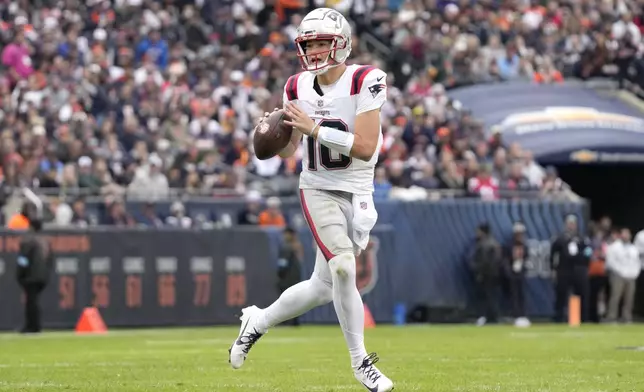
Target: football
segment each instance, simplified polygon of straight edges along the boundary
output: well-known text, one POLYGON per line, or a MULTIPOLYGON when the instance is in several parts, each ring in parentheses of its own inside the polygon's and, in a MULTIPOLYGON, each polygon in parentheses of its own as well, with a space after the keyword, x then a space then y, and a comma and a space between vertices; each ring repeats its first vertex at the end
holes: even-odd
POLYGON ((283 109, 281 109, 273 112, 259 124, 255 127, 253 141, 255 154, 259 160, 264 160, 272 158, 288 145, 292 134, 292 127, 284 123, 284 120, 289 120, 283 109))

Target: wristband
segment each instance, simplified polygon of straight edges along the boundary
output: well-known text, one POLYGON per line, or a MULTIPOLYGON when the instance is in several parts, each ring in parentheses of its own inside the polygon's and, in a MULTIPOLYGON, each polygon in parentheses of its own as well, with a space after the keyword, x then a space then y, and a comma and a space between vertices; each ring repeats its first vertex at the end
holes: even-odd
POLYGON ((322 144, 329 148, 346 156, 349 156, 354 142, 354 136, 352 133, 341 131, 337 129, 329 127, 320 127, 317 135, 317 139, 322 144))

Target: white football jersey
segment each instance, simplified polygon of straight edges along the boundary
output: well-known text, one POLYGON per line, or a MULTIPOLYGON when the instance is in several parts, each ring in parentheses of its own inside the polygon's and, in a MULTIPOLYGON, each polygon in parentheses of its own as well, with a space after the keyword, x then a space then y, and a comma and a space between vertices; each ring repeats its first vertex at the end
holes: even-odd
MULTIPOLYGON (((284 90, 284 102, 292 101, 310 116, 315 122, 325 126, 353 133, 356 116, 364 112, 381 108, 386 101, 386 73, 376 67, 356 65, 350 65, 336 83, 328 86, 320 85, 323 95, 319 95, 313 88, 315 75, 307 71, 289 77, 284 90)), ((383 139, 382 132, 379 132, 377 148, 373 156, 368 162, 345 156, 322 145, 318 141, 303 135, 304 149, 303 170, 300 177, 300 189, 336 190, 349 192, 355 194, 373 194, 374 171, 383 139)))

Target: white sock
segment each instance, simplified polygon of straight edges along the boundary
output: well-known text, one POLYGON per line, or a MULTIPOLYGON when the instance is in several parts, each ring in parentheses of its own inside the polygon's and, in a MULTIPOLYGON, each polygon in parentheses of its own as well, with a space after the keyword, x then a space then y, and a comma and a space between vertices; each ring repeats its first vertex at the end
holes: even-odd
POLYGON ((356 285, 356 276, 355 257, 351 254, 342 254, 334 258, 329 261, 332 272, 333 282, 333 302, 349 351, 353 368, 357 369, 360 365, 367 354, 364 342, 364 307, 361 296, 356 285))
POLYGON ((333 294, 331 289, 319 279, 313 275, 309 280, 301 282, 289 288, 272 304, 263 310, 257 325, 258 330, 264 333, 270 328, 283 322, 301 315, 314 308, 331 302, 333 294))

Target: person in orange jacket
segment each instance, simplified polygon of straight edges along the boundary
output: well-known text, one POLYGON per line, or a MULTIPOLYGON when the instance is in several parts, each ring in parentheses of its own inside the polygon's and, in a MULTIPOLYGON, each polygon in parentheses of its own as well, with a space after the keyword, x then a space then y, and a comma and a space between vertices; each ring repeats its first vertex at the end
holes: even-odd
POLYGON ((267 209, 261 212, 259 216, 259 225, 262 226, 285 227, 286 223, 283 214, 280 209, 281 203, 280 199, 276 197, 270 197, 267 201, 267 209))
POLYGON ((24 202, 20 213, 13 215, 10 219, 7 224, 7 229, 12 230, 21 231, 29 229, 29 221, 28 217, 29 213, 30 203, 24 202))

